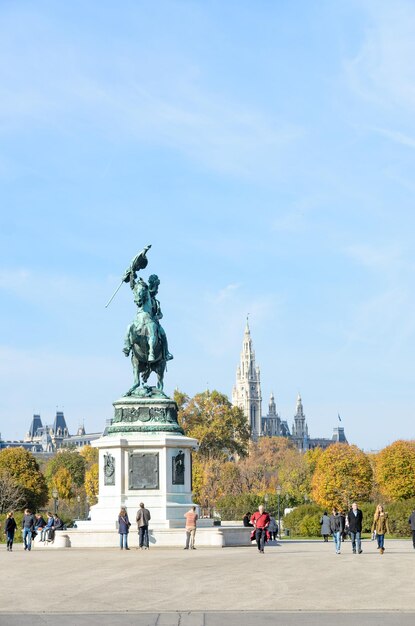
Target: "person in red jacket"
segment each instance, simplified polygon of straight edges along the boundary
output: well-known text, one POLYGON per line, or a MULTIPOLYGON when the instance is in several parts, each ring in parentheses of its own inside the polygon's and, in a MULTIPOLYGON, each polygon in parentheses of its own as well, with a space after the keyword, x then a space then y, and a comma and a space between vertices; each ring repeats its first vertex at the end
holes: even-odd
POLYGON ((256 512, 251 516, 251 522, 255 528, 255 537, 257 544, 259 553, 264 553, 264 546, 267 529, 270 522, 270 518, 269 513, 265 512, 264 508, 261 504, 256 512))

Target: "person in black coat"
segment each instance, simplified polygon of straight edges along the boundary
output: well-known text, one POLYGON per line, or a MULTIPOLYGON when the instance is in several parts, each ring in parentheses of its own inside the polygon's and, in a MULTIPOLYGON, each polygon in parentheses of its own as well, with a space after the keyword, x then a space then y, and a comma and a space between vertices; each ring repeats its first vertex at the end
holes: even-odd
POLYGON ((352 544, 352 549, 353 553, 356 553, 356 547, 359 554, 363 553, 362 552, 361 543, 361 537, 363 517, 363 513, 358 507, 356 502, 354 502, 350 511, 349 512, 347 517, 348 521, 348 530, 351 538, 352 544))
POLYGON ((62 520, 61 520, 57 514, 55 514, 54 517, 53 527, 55 531, 58 531, 65 530, 65 525, 62 520))
POLYGON ((16 522, 13 515, 13 512, 9 512, 6 519, 5 526, 5 532, 7 540, 7 551, 12 551, 13 542, 14 540, 14 536, 17 526, 16 522))
POLYGON ((127 550, 129 550, 128 543, 128 538, 129 528, 131 525, 129 521, 128 515, 125 507, 122 507, 119 514, 118 519, 118 530, 120 537, 120 549, 123 549, 123 547, 127 550))
POLYGON ((253 527, 253 524, 250 523, 251 514, 252 513, 248 512, 243 516, 243 526, 246 527, 253 527))

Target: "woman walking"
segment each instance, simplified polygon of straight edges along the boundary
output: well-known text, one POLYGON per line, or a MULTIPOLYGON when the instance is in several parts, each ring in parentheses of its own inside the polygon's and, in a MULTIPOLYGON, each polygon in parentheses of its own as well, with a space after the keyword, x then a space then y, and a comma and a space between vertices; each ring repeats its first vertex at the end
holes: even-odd
POLYGON ((320 520, 321 532, 322 537, 323 535, 324 542, 328 542, 328 537, 331 533, 330 528, 330 519, 326 511, 325 511, 322 516, 320 520))
POLYGON ((122 551, 123 547, 127 550, 129 550, 128 543, 128 538, 129 528, 131 525, 129 521, 128 515, 125 507, 122 507, 119 514, 118 519, 118 530, 120 537, 120 548, 122 551))
POLYGON ((333 508, 332 514, 329 519, 330 521, 330 530, 333 537, 335 548, 336 554, 340 554, 341 546, 341 535, 344 529, 341 517, 339 513, 336 508, 333 508))
POLYGON ((388 514, 384 510, 383 505, 379 504, 376 509, 372 526, 372 533, 376 530, 376 535, 378 547, 380 554, 383 554, 385 549, 384 546, 384 539, 385 533, 390 533, 388 521, 388 514))
POLYGON ((12 549, 14 538, 15 531, 17 527, 16 522, 13 515, 13 512, 9 512, 7 515, 5 525, 5 532, 7 540, 7 551, 12 551, 12 549))
POLYGON ((276 540, 277 538, 278 529, 278 525, 274 516, 270 516, 270 522, 268 527, 268 531, 270 535, 270 539, 272 540, 276 540))

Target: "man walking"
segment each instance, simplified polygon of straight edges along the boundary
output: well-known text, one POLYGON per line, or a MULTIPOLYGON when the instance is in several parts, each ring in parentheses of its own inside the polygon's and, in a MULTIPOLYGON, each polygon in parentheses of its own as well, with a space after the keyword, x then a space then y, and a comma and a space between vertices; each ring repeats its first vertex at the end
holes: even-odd
POLYGON ((413 547, 415 550, 415 508, 414 508, 410 516, 408 521, 410 525, 412 533, 413 547))
POLYGON ((329 523, 330 531, 333 536, 335 547, 336 554, 340 554, 341 546, 341 538, 344 528, 342 517, 339 513, 336 508, 333 507, 332 514, 329 519, 329 523))
POLYGON ((22 530, 23 534, 24 550, 31 551, 32 535, 33 530, 34 532, 35 519, 33 515, 29 509, 25 509, 25 510, 22 522, 22 530))
POLYGON ((270 517, 268 513, 264 509, 263 505, 260 505, 257 512, 254 513, 251 518, 251 522, 255 528, 255 537, 259 553, 264 553, 264 546, 265 542, 266 534, 270 521, 270 517))
POLYGON ((350 511, 349 512, 347 517, 348 521, 348 528, 351 538, 352 544, 352 548, 354 555, 356 552, 356 547, 359 554, 363 553, 362 552, 361 543, 361 538, 363 515, 362 511, 358 507, 356 502, 354 502, 350 511))
POLYGON ((139 536, 139 548, 148 550, 149 548, 148 524, 151 518, 149 510, 144 507, 144 503, 140 503, 140 507, 137 512, 136 519, 138 528, 139 536))
POLYGON ((198 518, 196 511, 196 507, 194 505, 188 512, 184 514, 186 521, 185 529, 186 531, 186 544, 184 549, 196 549, 194 543, 195 545, 195 540, 196 526, 198 518))

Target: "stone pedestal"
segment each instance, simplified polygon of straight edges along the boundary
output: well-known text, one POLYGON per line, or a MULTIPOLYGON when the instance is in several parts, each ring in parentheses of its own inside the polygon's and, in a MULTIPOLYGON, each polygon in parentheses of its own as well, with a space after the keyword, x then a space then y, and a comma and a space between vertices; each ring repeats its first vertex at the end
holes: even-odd
POLYGON ((151 516, 150 528, 184 528, 184 514, 192 505, 192 487, 191 450, 198 450, 197 440, 186 437, 177 422, 177 404, 170 399, 159 395, 146 398, 124 397, 114 403, 115 413, 114 419, 101 438, 91 443, 99 449, 99 494, 98 503, 91 508, 90 521, 78 524, 80 528, 91 527, 104 530, 116 530, 116 523, 121 505, 126 508, 131 522, 135 527, 135 516, 141 502, 150 510, 151 516))

